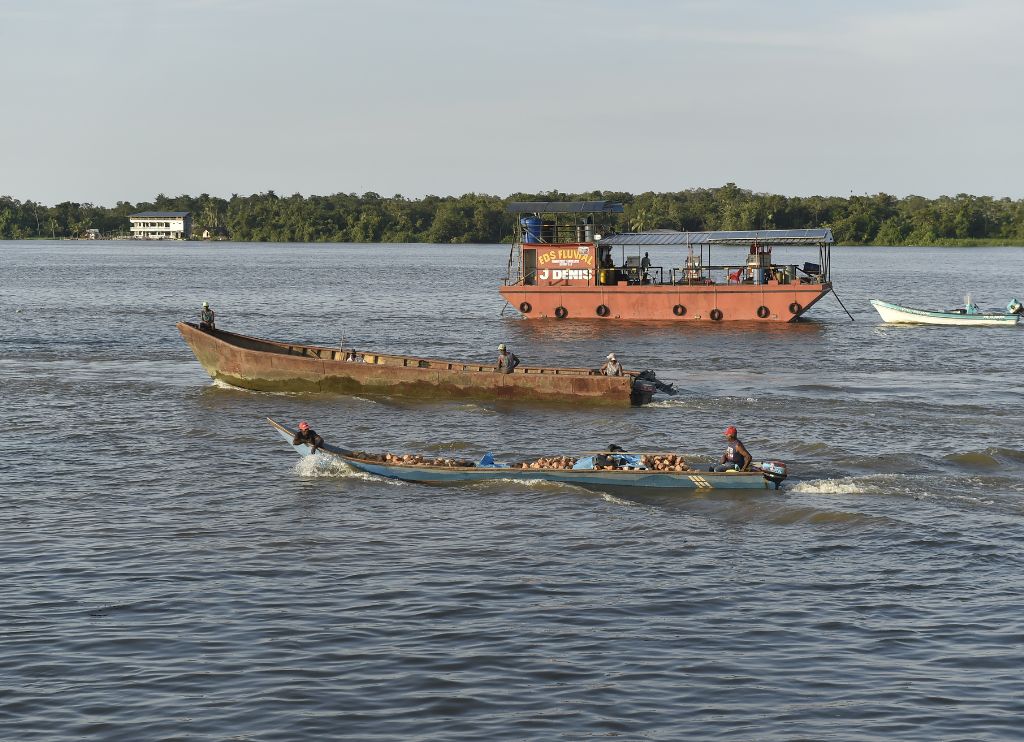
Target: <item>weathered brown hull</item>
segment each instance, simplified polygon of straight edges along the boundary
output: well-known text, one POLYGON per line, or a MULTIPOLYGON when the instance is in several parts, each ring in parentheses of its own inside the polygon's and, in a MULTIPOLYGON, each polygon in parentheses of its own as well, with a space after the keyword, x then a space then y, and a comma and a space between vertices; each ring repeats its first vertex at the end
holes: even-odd
POLYGON ((293 392, 383 395, 407 397, 585 403, 598 405, 627 406, 636 402, 631 397, 633 380, 630 376, 607 377, 586 369, 519 367, 513 374, 495 373, 494 366, 369 353, 364 353, 367 362, 345 361, 346 351, 336 348, 281 343, 220 331, 204 331, 192 324, 181 322, 176 327, 210 377, 238 387, 265 392, 293 392))

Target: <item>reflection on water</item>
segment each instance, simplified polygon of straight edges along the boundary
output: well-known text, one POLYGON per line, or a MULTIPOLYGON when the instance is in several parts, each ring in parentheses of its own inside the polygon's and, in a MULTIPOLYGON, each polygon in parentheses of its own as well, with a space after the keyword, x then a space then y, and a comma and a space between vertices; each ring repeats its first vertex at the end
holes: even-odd
POLYGON ((587 319, 560 320, 551 318, 532 320, 521 319, 517 317, 508 320, 517 324, 508 326, 525 340, 554 339, 564 342, 579 340, 612 339, 625 341, 630 338, 643 337, 647 339, 671 341, 690 338, 710 339, 721 341, 739 338, 748 339, 752 333, 763 337, 774 338, 808 337, 821 333, 825 326, 820 321, 805 319, 792 323, 741 321, 716 323, 701 321, 686 321, 670 322, 587 319))

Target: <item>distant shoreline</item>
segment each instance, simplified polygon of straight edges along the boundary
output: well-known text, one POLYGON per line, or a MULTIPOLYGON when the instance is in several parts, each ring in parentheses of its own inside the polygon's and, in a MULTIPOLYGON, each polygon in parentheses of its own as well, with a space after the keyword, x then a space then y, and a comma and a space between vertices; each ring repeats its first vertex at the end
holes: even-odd
POLYGON ((94 229, 106 237, 128 234, 129 214, 147 211, 190 212, 193 235, 217 235, 211 242, 497 244, 510 242, 515 218, 505 207, 511 201, 616 201, 625 207, 609 226, 623 232, 668 229, 687 231, 830 228, 838 245, 913 246, 1024 246, 1024 201, 963 194, 928 199, 917 196, 897 198, 888 194, 837 196, 788 196, 753 192, 729 183, 723 186, 664 193, 634 194, 609 190, 572 194, 556 192, 533 194, 516 193, 506 197, 478 194, 410 199, 401 196, 383 197, 375 193, 279 196, 272 191, 227 199, 207 195, 158 196, 153 202, 121 202, 113 208, 70 202, 49 206, 0 195, 0 240, 74 238, 94 229))
MULTIPOLYGON (((70 238, 30 237, 18 239, 0 239, 0 242, 12 243, 59 242, 94 244, 122 243, 136 245, 212 245, 216 244, 231 245, 249 244, 254 245, 275 244, 284 246, 297 245, 421 245, 429 247, 467 247, 511 244, 508 242, 470 242, 448 243, 412 242, 342 242, 325 240, 301 242, 294 241, 252 240, 233 240, 229 239, 209 240, 194 239, 184 240, 139 240, 130 238, 93 240, 81 238, 70 238)), ((857 244, 833 244, 833 250, 841 250, 845 248, 874 248, 878 249, 899 248, 976 248, 993 247, 1024 248, 1024 240, 1012 241, 980 240, 961 240, 925 244, 903 245, 857 244)))

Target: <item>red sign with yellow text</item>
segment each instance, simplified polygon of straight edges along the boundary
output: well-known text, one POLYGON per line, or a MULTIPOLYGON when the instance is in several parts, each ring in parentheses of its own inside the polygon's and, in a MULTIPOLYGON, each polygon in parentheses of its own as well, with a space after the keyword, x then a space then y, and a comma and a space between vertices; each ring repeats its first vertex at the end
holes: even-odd
POLYGON ((588 243, 578 245, 560 245, 537 251, 537 275, 538 281, 563 283, 564 285, 587 284, 592 282, 595 266, 595 248, 588 243))

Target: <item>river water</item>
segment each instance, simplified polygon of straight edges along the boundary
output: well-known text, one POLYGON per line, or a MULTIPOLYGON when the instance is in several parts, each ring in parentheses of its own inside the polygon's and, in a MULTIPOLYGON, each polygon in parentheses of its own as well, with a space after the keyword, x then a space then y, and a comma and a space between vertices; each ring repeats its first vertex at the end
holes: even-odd
MULTIPOLYGON (((2 643, 0 647, 0 739, 88 739, 489 739, 1021 739, 1024 714, 1024 406, 1022 328, 884 327, 866 300, 873 297, 938 308, 959 303, 968 291, 984 307, 1024 296, 1024 249, 838 248, 832 260, 836 288, 856 322, 829 296, 796 326, 523 321, 505 311, 498 293, 508 246, 1 243, 0 350, 2 643), (609 410, 261 394, 211 384, 173 327, 209 299, 224 329, 270 337, 443 357, 491 359, 502 341, 530 364, 596 365, 611 350, 630 368, 653 368, 685 393, 647 408, 609 410), (266 415, 290 423, 306 418, 326 439, 372 450, 507 456, 579 452, 617 445, 718 456, 724 427, 734 423, 754 457, 786 459, 792 478, 780 492, 614 497, 557 485, 512 483, 449 487, 394 483, 295 456, 264 421, 266 415)), ((680 255, 651 252, 655 265, 679 265, 680 255)))

